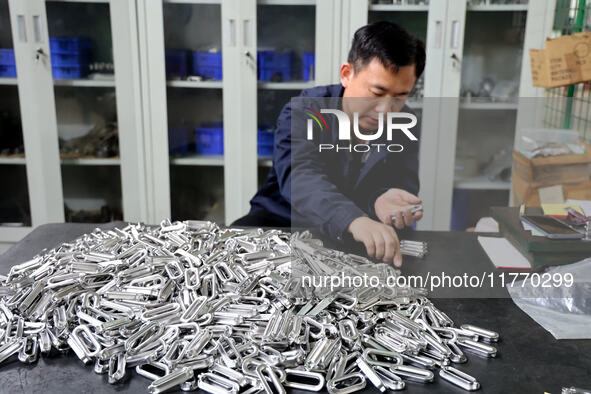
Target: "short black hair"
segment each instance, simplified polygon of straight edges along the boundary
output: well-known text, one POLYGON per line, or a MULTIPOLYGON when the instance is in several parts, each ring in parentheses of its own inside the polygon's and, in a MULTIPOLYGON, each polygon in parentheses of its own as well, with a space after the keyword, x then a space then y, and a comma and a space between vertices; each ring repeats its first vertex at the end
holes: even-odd
POLYGON ((355 32, 351 48, 348 55, 348 62, 354 65, 355 72, 359 71, 369 63, 373 58, 377 58, 384 66, 393 68, 396 73, 400 67, 415 64, 416 66, 416 78, 418 79, 424 71, 425 65, 425 46, 423 41, 413 36, 400 26, 394 23, 385 21, 380 21, 361 27, 355 32))

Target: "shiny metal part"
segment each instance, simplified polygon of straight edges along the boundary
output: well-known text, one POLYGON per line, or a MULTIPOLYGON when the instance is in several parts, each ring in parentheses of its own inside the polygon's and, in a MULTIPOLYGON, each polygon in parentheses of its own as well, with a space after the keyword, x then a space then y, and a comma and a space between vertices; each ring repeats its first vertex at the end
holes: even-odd
MULTIPOLYGON (((158 393, 171 389, 190 391, 199 389, 216 394, 286 393, 286 388, 344 394, 364 389, 368 381, 382 392, 404 389, 406 380, 424 383, 432 382, 439 368, 439 377, 469 391, 479 386, 475 379, 448 365, 467 362, 463 350, 494 358, 498 350, 487 343, 499 341, 498 333, 469 324, 457 328, 451 319, 426 299, 426 290, 408 287, 358 286, 343 284, 334 289, 305 280, 344 274, 353 278, 398 276, 400 272, 385 264, 376 264, 366 258, 325 248, 319 240, 312 239, 309 232, 289 234, 278 230, 226 229, 205 221, 163 222, 158 226, 131 224, 119 229, 93 231, 13 267, 7 276, 0 276, 0 365, 17 358, 23 363, 32 363, 55 348, 62 353, 71 349, 80 359, 113 384, 123 381, 129 368, 135 367, 135 373, 149 380, 148 392, 158 393)), ((402 253, 421 257, 428 251, 424 242, 402 240, 402 253)))

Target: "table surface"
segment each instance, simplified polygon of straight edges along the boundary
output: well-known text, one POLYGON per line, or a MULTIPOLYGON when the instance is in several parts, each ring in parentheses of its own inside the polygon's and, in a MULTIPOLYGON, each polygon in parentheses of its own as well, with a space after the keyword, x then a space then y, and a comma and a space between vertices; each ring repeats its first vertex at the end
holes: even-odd
MULTIPOLYGON (((591 388, 591 340, 557 340, 517 307, 510 298, 506 298, 506 290, 502 289, 489 298, 459 298, 444 290, 430 297, 436 306, 450 316, 457 325, 470 323, 500 332, 501 338, 496 359, 486 359, 468 353, 469 363, 459 365, 460 369, 477 378, 482 387, 478 392, 487 393, 560 393, 562 387, 574 387, 591 388)), ((116 392, 133 393, 145 393, 150 382, 130 369, 124 382, 116 385, 108 385, 106 375, 96 375, 91 366, 85 366, 74 354, 41 356, 37 363, 28 366, 17 361, 5 362, 0 368, 0 393, 112 393, 116 392)), ((428 232, 416 231, 409 238, 428 241, 430 253, 423 259, 406 258, 402 270, 403 274, 422 274, 443 271, 450 274, 463 272, 476 273, 495 272, 494 268, 480 247, 474 233, 458 232, 428 232)), ((40 226, 6 252, 0 256, 0 274, 6 274, 12 265, 28 260, 45 248, 51 248, 73 239, 98 227, 105 229, 125 225, 122 221, 100 225, 92 224, 51 224, 40 226)), ((464 391, 436 377, 436 382, 428 384, 407 382, 406 393, 459 393, 464 391)), ((380 392, 369 386, 363 392, 380 392)))

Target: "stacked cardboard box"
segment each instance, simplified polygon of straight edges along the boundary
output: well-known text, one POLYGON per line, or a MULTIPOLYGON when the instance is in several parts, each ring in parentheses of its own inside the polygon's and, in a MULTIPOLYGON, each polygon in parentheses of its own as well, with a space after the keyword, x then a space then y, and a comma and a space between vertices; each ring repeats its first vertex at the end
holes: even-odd
POLYGON ((545 187, 557 185, 562 185, 565 199, 591 200, 591 146, 586 145, 586 152, 582 154, 559 155, 559 156, 528 158, 517 151, 513 151, 513 171, 512 176, 514 200, 515 205, 524 203, 529 206, 540 206, 538 190, 545 187))

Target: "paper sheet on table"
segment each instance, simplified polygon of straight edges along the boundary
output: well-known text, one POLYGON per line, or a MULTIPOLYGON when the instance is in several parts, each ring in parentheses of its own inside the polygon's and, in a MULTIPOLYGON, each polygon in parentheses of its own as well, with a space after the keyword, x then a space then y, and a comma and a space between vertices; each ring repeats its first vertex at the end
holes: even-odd
POLYGON ((570 204, 576 204, 580 206, 583 210, 586 216, 591 216, 591 201, 587 200, 580 200, 568 199, 566 202, 570 204))
POLYGON ((487 237, 479 236, 478 240, 486 253, 495 266, 499 268, 532 268, 530 263, 506 238, 492 237, 487 237))

